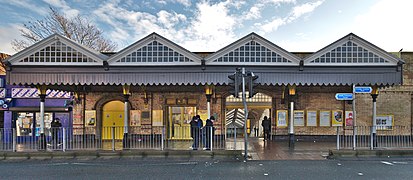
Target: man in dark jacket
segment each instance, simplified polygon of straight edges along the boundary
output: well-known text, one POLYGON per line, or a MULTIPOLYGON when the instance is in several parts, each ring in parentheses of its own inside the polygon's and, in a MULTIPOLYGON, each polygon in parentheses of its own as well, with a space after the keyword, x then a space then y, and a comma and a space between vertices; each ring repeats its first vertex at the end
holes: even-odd
POLYGON ((214 115, 213 117, 212 115, 209 120, 208 118, 206 121, 205 127, 204 128, 206 141, 205 150, 211 150, 211 146, 213 141, 214 133, 215 128, 213 126, 213 122, 215 119, 214 115))
POLYGON ((263 122, 262 120, 262 124, 264 131, 264 141, 270 139, 270 135, 271 123, 267 116, 265 116, 263 122))
POLYGON ((191 131, 191 136, 193 139, 192 149, 194 150, 198 150, 197 149, 199 145, 199 134, 200 130, 198 125, 199 121, 198 123, 198 118, 195 116, 194 115, 190 123, 191 130, 190 133, 191 131))

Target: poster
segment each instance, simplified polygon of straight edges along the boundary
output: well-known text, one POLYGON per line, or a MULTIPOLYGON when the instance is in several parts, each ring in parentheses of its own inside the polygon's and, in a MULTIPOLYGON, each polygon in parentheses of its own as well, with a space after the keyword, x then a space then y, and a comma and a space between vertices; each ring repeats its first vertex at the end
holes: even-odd
POLYGON ((302 110, 295 110, 294 113, 294 126, 304 126, 304 111, 302 110))
POLYGON ((345 111, 345 126, 353 126, 353 111, 345 111))
POLYGON ((152 113, 152 126, 163 126, 163 110, 153 110, 152 113))
POLYGON ((332 113, 332 126, 336 126, 335 127, 339 126, 343 126, 343 111, 341 110, 333 110, 332 113))
POLYGON ((88 126, 95 126, 96 124, 96 111, 94 110, 86 110, 85 113, 85 124, 86 128, 88 126))
POLYGON ((379 130, 392 130, 394 119, 393 115, 377 115, 376 118, 376 129, 379 130))
POLYGON ((287 119, 287 112, 289 111, 285 110, 278 110, 277 113, 277 122, 276 120, 277 124, 276 123, 277 127, 286 127, 288 126, 287 119))
POLYGON ((307 111, 307 126, 317 126, 317 111, 307 111))
POLYGON ((331 126, 330 124, 331 120, 330 116, 331 112, 329 111, 320 111, 320 126, 331 126))
POLYGON ((141 126, 141 111, 139 110, 130 110, 130 126, 141 126))

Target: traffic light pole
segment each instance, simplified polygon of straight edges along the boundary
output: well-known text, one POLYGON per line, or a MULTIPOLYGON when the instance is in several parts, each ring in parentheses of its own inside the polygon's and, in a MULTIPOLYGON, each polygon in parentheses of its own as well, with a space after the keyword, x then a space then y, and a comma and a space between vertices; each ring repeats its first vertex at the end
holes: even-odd
POLYGON ((247 106, 246 98, 245 85, 245 76, 246 78, 245 68, 242 68, 242 99, 244 106, 245 115, 244 120, 244 161, 247 161, 248 156, 247 151, 248 153, 248 147, 247 149, 248 143, 247 126, 248 111, 247 106))

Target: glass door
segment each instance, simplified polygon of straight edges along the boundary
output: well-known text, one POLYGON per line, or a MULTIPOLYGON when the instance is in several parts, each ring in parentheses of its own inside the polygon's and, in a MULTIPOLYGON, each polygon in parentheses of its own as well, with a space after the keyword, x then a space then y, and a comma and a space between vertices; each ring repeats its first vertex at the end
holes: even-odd
POLYGON ((191 139, 190 132, 190 122, 193 116, 195 116, 196 111, 196 107, 168 107, 168 127, 169 125, 168 132, 169 130, 168 137, 170 139, 180 139, 184 140, 187 139, 191 139))

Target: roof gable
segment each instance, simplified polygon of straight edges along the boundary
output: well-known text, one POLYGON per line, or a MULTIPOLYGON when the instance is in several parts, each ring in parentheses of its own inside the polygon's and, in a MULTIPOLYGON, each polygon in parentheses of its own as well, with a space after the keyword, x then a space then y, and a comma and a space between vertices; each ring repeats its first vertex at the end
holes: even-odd
POLYGON ((54 34, 46 38, 23 50, 7 59, 12 65, 56 65, 60 66, 73 65, 102 65, 103 60, 107 58, 105 55, 83 46, 65 37, 58 34, 54 34))
POLYGON ((289 66, 294 65, 299 65, 300 58, 292 54, 269 41, 262 37, 254 33, 248 35, 212 54, 206 57, 206 65, 285 65, 289 66))
POLYGON ((376 46, 361 38, 352 33, 351 33, 346 36, 327 46, 308 57, 304 61, 304 65, 309 66, 381 66, 396 65, 400 62, 403 62, 403 60, 393 56, 376 46))
POLYGON ((114 66, 151 66, 174 65, 201 65, 201 57, 191 52, 167 39, 155 33, 152 33, 114 55, 109 58, 108 61, 109 65, 114 66))

